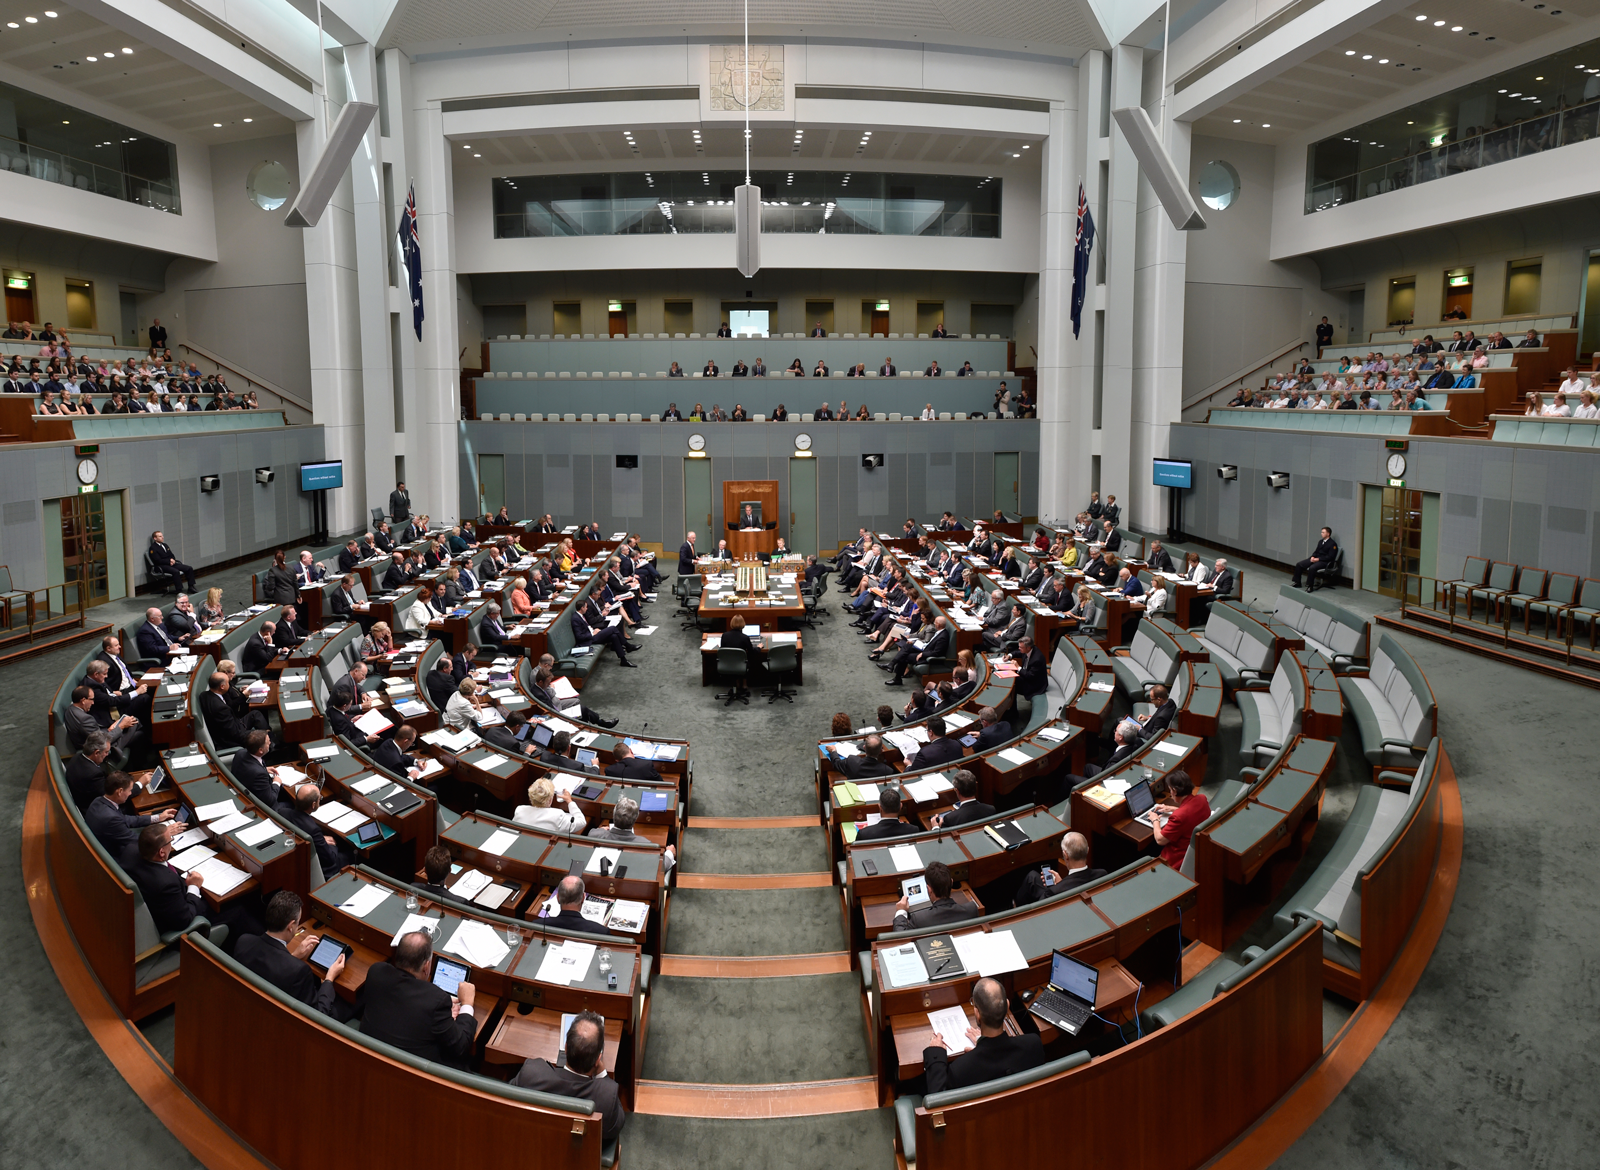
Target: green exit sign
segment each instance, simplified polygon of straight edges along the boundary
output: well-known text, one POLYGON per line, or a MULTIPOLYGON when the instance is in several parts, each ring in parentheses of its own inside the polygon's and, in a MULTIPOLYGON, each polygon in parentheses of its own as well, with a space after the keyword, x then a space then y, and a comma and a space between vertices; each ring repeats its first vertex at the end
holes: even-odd
POLYGON ((91 494, 98 491, 98 486, 94 484, 89 484, 85 485, 81 485, 79 489, 79 494, 91 494))

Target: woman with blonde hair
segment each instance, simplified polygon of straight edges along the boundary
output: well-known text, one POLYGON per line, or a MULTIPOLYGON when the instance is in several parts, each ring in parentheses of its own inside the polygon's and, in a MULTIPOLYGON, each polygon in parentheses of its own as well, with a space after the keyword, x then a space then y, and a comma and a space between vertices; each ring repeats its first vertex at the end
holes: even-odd
POLYGON ((382 660, 395 650, 391 627, 385 622, 380 621, 374 623, 367 635, 363 638, 360 652, 363 660, 372 663, 382 660))
POLYGON ((198 610, 199 619, 205 626, 213 626, 222 622, 224 615, 222 604, 223 590, 219 587, 212 587, 207 590, 205 598, 198 610))
POLYGON ((558 548, 555 558, 556 567, 564 574, 571 572, 577 560, 577 556, 572 538, 565 537, 558 548))
POLYGON ((586 820, 566 789, 559 791, 559 796, 566 810, 554 807, 558 792, 551 776, 542 776, 531 784, 527 792, 529 803, 514 809, 513 820, 517 823, 543 831, 562 834, 582 835, 586 828, 586 820))
POLYGON ((475 726, 475 714, 482 706, 482 698, 477 694, 478 686, 474 678, 468 677, 461 680, 455 693, 448 699, 442 718, 444 723, 455 730, 463 730, 475 726))
POLYGON ((958 651, 957 658, 958 665, 967 669, 969 673, 969 677, 976 678, 976 662, 974 652, 970 649, 963 649, 958 651))

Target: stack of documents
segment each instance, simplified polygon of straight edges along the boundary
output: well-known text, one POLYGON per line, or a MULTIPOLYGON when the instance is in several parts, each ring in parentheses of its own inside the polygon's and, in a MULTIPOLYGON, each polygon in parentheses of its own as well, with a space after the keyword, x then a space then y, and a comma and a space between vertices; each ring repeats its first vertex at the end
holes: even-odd
POLYGON ((897 947, 880 950, 879 956, 885 980, 894 987, 905 987, 928 982, 928 972, 914 941, 897 947))
POLYGON ((401 939, 405 934, 420 930, 425 930, 431 935, 436 937, 442 918, 438 915, 408 914, 390 941, 392 946, 398 946, 401 939))
POLYGON ((460 923, 450 940, 443 948, 464 958, 474 967, 484 969, 497 968, 512 951, 493 927, 481 922, 466 920, 460 923))
POLYGON ((506 830, 496 830, 478 847, 480 851, 497 856, 503 856, 506 852, 520 837, 519 833, 506 830))
POLYGON ((568 940, 548 947, 536 976, 537 981, 568 986, 576 980, 582 980, 586 975, 593 956, 597 948, 596 944, 568 940))
POLYGON ((924 864, 917 849, 914 845, 899 845, 889 847, 890 860, 896 871, 903 872, 919 870, 923 868, 924 864))
POLYGON ((203 877, 203 887, 214 895, 220 897, 225 895, 249 879, 251 875, 218 857, 213 857, 194 867, 193 871, 203 877))
POLYGON ((1011 930, 990 933, 976 932, 954 936, 953 941, 960 958, 967 969, 988 977, 1026 968, 1027 962, 1011 930))

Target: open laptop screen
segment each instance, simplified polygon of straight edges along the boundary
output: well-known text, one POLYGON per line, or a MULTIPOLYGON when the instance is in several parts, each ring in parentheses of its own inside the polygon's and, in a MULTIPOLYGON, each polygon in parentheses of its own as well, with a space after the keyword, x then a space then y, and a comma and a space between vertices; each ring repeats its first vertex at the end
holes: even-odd
POLYGON ((1058 951, 1053 953, 1050 981, 1052 985, 1092 1005, 1096 1002, 1098 977, 1098 972, 1095 967, 1085 964, 1058 951))
POLYGON ((1140 816, 1150 809, 1155 803, 1148 781, 1142 780, 1127 790, 1125 797, 1130 817, 1136 817, 1140 816))

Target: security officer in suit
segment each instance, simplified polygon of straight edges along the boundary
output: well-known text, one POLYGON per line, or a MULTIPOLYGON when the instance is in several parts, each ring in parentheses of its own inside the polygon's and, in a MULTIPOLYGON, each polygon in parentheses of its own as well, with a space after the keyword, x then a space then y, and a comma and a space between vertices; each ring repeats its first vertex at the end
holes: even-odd
POLYGON ((234 959, 291 997, 321 1013, 342 1020, 350 1017, 339 999, 335 982, 344 969, 346 960, 342 952, 333 962, 320 982, 305 960, 319 944, 321 936, 301 931, 302 903, 297 894, 287 890, 278 890, 267 903, 265 919, 266 933, 259 935, 248 935, 238 941, 234 959))
POLYGON ((923 1054, 928 1093, 932 1093, 975 1085, 1035 1068, 1046 1062, 1042 1042, 1037 1032, 1016 1036, 1006 1035, 1005 1024, 1008 1008, 1006 992, 997 980, 985 977, 974 985, 972 1002, 978 1013, 978 1028, 968 1028, 967 1037, 975 1045, 955 1063, 950 1063, 944 1041, 937 1036, 923 1054))
POLYGON ((982 915, 982 910, 967 903, 958 905, 952 898, 953 879, 947 864, 936 860, 927 865, 925 879, 931 904, 911 909, 908 897, 903 896, 896 905, 893 927, 896 931, 960 922, 982 915))
POLYGON ((944 716, 934 715, 927 723, 929 739, 907 765, 907 771, 919 771, 930 768, 941 767, 963 757, 963 749, 958 739, 949 737, 944 716))
POLYGON ((414 931, 403 935, 390 960, 377 962, 370 968, 361 992, 363 1033, 422 1058, 466 1071, 476 1036, 474 1013, 475 985, 463 980, 454 998, 430 981, 433 952, 432 938, 426 931, 414 931))
POLYGON ((1320 538, 1311 556, 1295 564, 1292 585, 1300 589, 1303 575, 1309 573, 1314 575, 1324 571, 1337 559, 1339 547, 1332 537, 1331 528, 1325 526, 1321 529, 1320 538))
POLYGON ((175 589, 187 588, 191 593, 197 587, 194 569, 178 560, 172 550, 164 541, 164 533, 155 530, 152 534, 148 553, 152 564, 158 572, 167 574, 172 578, 175 589))
POLYGON ((617 743, 613 749, 614 761, 605 770, 605 775, 632 780, 659 782, 663 779, 652 765, 634 755, 632 749, 625 743, 617 743))
POLYGON ((953 777, 958 802, 946 813, 934 818, 930 827, 948 829, 994 816, 996 811, 993 806, 976 800, 977 784, 975 775, 967 769, 959 769, 953 777))
POLYGON ((411 516, 410 506, 411 502, 404 481, 397 483, 397 488, 391 492, 389 499, 389 506, 390 518, 393 522, 398 523, 409 520, 411 516))

